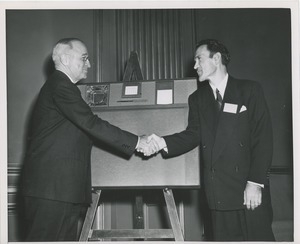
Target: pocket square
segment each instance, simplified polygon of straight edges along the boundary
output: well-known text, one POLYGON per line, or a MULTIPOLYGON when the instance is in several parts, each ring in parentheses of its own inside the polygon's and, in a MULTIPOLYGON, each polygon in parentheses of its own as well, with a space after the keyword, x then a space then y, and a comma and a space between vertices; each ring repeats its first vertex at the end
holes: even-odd
POLYGON ((237 112, 238 105, 237 104, 225 103, 224 106, 223 112, 233 113, 236 114, 237 112))
POLYGON ((243 105, 240 110, 240 113, 246 111, 248 109, 243 105))

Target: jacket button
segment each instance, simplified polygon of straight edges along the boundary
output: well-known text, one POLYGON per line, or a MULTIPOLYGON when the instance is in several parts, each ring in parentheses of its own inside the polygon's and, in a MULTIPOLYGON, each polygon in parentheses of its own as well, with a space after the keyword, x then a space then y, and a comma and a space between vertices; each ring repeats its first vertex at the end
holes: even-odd
POLYGON ((214 174, 215 172, 215 168, 212 168, 211 170, 214 174))
POLYGON ((239 143, 240 147, 243 147, 245 145, 241 142, 239 143))
POLYGON ((207 146, 205 145, 203 145, 203 149, 206 149, 207 146))

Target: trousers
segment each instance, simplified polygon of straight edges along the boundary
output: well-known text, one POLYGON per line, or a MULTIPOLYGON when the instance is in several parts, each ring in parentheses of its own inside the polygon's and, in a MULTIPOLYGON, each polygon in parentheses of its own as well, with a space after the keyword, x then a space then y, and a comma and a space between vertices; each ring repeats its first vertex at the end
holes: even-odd
POLYGON ((26 237, 26 241, 78 241, 79 221, 83 213, 85 213, 87 209, 87 205, 63 202, 37 198, 33 197, 25 197, 24 201, 26 237))
POLYGON ((213 237, 214 241, 275 241, 274 235, 272 230, 273 212, 271 204, 271 200, 269 190, 267 186, 263 191, 263 197, 262 204, 253 210, 243 209, 226 211, 216 210, 211 210, 213 237))

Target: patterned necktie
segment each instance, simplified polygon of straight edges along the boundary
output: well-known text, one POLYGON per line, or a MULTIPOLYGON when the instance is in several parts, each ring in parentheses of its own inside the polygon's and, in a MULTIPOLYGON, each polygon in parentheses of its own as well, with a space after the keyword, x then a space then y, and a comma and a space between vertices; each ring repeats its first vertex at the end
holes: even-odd
POLYGON ((222 95, 221 97, 220 93, 218 89, 216 89, 216 99, 219 111, 220 109, 221 111, 222 101, 222 95))

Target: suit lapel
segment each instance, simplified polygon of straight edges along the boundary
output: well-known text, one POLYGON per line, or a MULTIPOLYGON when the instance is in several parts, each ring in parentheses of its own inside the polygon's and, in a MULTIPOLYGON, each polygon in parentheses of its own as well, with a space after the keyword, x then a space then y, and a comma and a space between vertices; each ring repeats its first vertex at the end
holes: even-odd
POLYGON ((213 136, 215 133, 215 126, 217 117, 216 110, 216 104, 212 89, 211 88, 208 82, 206 83, 208 84, 203 85, 199 90, 201 94, 198 98, 202 100, 198 103, 202 105, 201 111, 203 115, 205 121, 213 136))
POLYGON ((223 105, 222 110, 220 114, 216 132, 215 142, 212 155, 212 163, 214 163, 220 155, 225 148, 225 146, 229 144, 231 136, 232 136, 233 130, 236 126, 238 116, 238 112, 241 106, 241 101, 236 82, 233 78, 229 76, 229 77, 223 100, 223 104, 228 103, 238 105, 236 113, 234 113, 224 112, 224 105, 223 105))

